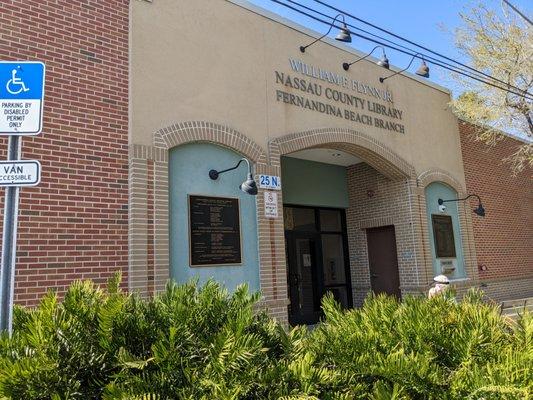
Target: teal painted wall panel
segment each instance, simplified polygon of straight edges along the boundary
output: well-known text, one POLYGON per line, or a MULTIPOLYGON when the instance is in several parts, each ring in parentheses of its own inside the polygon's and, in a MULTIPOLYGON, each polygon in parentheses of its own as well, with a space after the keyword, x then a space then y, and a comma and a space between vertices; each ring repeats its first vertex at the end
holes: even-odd
POLYGON ((344 208, 349 208, 349 200, 347 186, 347 175, 345 167, 317 162, 287 157, 282 157, 281 162, 283 193, 283 203, 290 204, 344 208))
POLYGON ((217 181, 211 180, 208 176, 208 170, 213 169, 221 170, 235 166, 242 156, 237 153, 223 147, 205 143, 194 143, 176 147, 170 150, 169 167, 170 263, 170 277, 179 282, 186 282, 192 278, 198 278, 201 284, 210 278, 222 283, 230 290, 242 283, 247 283, 252 291, 260 290, 256 206, 255 196, 248 195, 239 190, 238 186, 246 179, 247 167, 244 162, 237 170, 220 175, 217 181), (242 243, 242 265, 236 266, 190 267, 189 254, 189 233, 188 198, 189 194, 225 197, 236 197, 240 199, 240 219, 242 243))
POLYGON ((432 255, 434 274, 441 274, 439 261, 436 257, 436 253, 435 246, 431 215, 435 214, 451 216, 452 220, 454 235, 456 255, 456 269, 453 274, 447 276, 452 279, 458 279, 465 278, 464 260, 461 231, 458 214, 458 207, 456 202, 445 203, 446 207, 446 212, 442 214, 439 210, 438 199, 457 199, 457 192, 445 184, 439 182, 435 182, 427 186, 425 191, 426 197, 427 216, 430 242, 432 255))

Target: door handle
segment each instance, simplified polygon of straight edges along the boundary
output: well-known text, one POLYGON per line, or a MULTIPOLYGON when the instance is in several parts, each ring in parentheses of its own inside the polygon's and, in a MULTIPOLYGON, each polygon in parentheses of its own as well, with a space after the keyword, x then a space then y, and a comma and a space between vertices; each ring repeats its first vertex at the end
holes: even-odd
POLYGON ((292 274, 291 280, 294 285, 298 285, 300 280, 298 274, 292 274))
POLYGON ((380 276, 376 274, 371 274, 371 278, 374 279, 378 278, 380 276))

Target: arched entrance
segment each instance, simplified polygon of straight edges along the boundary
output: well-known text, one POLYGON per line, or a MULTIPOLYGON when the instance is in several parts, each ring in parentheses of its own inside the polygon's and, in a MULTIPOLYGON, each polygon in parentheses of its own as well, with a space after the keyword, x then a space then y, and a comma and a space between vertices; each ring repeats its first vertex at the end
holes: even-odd
POLYGON ((291 316, 293 322, 315 322, 319 315, 320 299, 325 292, 331 292, 344 306, 359 305, 370 291, 399 295, 418 290, 420 286, 421 254, 419 230, 413 226, 419 222, 415 170, 410 164, 382 143, 362 133, 347 129, 319 129, 286 135, 270 142, 270 162, 280 166, 283 184, 284 228, 286 247, 291 316))
POLYGON ((283 136, 270 141, 269 145, 270 163, 279 165, 279 157, 309 148, 328 148, 341 150, 354 155, 360 158, 375 169, 379 171, 385 176, 393 180, 415 177, 415 170, 410 164, 384 144, 369 136, 360 132, 354 130, 343 128, 323 128, 318 129, 294 133, 283 136))

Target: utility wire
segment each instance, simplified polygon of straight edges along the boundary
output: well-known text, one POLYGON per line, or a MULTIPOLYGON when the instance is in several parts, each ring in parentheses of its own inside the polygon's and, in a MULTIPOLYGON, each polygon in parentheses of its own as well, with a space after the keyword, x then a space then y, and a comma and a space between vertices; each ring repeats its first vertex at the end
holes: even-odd
MULTIPOLYGON (((316 2, 339 13, 341 13, 369 26, 386 33, 396 38, 406 42, 417 47, 425 50, 437 56, 445 59, 452 62, 460 65, 470 70, 494 80, 499 82, 507 86, 513 86, 508 83, 497 78, 491 76, 485 73, 444 55, 443 55, 417 43, 403 37, 371 23, 355 16, 342 10, 330 5, 321 0, 313 0, 316 2)), ((529 95, 533 95, 530 93, 519 88, 513 87, 518 90, 526 93, 529 95)))
MULTIPOLYGON (((360 28, 348 23, 345 24, 349 27, 356 30, 372 36, 376 38, 387 42, 395 46, 400 47, 406 50, 414 53, 414 50, 405 46, 394 42, 386 38, 360 28)), ((427 60, 433 62, 439 62, 453 68, 469 73, 466 69, 459 67, 455 65, 442 60, 437 59, 431 56, 424 53, 419 53, 427 60)), ((298 6, 304 9, 326 18, 331 19, 330 16, 293 0, 283 0, 298 6)), ((509 86, 519 91, 523 91, 521 89, 510 85, 509 86)), ((481 74, 477 73, 480 78, 481 74)), ((386 46, 390 47, 389 45, 386 46)))
MULTIPOLYGON (((529 100, 533 100, 533 96, 530 96, 528 92, 521 91, 523 93, 516 92, 489 82, 465 72, 443 64, 442 63, 433 61, 432 64, 436 65, 448 70, 452 71, 468 77, 472 79, 510 93, 511 93, 529 100)), ((418 58, 423 59, 423 56, 416 53, 407 51, 400 48, 368 37, 354 32, 351 33, 361 38, 408 55, 418 58)), ((329 26, 333 26, 338 29, 342 28, 323 19, 317 17, 278 0, 270 0, 295 11, 310 18, 329 26)))
POLYGON ((502 0, 518 14, 524 19, 531 25, 533 26, 533 22, 517 8, 508 1, 506 0, 502 0))
MULTIPOLYGON (((519 92, 505 88, 484 80, 483 79, 472 75, 463 70, 459 70, 455 67, 443 64, 443 62, 430 57, 426 57, 429 59, 433 59, 432 64, 436 65, 451 71, 468 77, 472 79, 510 93, 511 93, 529 100, 533 100, 533 97, 527 92, 518 88, 519 92)), ((424 59, 424 55, 417 53, 410 49, 406 51, 400 48, 395 43, 395 46, 370 38, 369 37, 352 32, 353 35, 372 42, 389 48, 411 56, 420 55, 419 59, 424 59)), ((295 11, 310 18, 329 26, 332 26, 331 22, 321 19, 301 10, 277 0, 270 0, 295 11)), ((342 28, 336 25, 332 25, 338 29, 342 28)), ((506 86, 512 87, 512 86, 505 83, 506 86)), ((332 19, 329 15, 327 18, 332 19)))

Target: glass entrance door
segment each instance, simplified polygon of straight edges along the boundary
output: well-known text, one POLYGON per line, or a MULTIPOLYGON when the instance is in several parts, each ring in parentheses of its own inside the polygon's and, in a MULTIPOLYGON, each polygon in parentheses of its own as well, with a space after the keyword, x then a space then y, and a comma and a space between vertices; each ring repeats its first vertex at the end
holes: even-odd
POLYGON ((290 298, 291 304, 290 322, 292 325, 303 324, 312 324, 317 323, 320 315, 320 305, 317 301, 318 297, 318 276, 317 276, 319 256, 318 251, 318 238, 313 234, 308 234, 300 232, 292 232, 287 236, 289 273, 290 298))
POLYGON ((285 232, 288 270, 288 280, 291 302, 289 320, 292 325, 301 324, 315 324, 321 316, 320 305, 321 300, 325 293, 331 292, 335 298, 344 308, 352 307, 352 301, 348 257, 345 217, 344 210, 295 206, 285 206, 284 209, 285 232))

